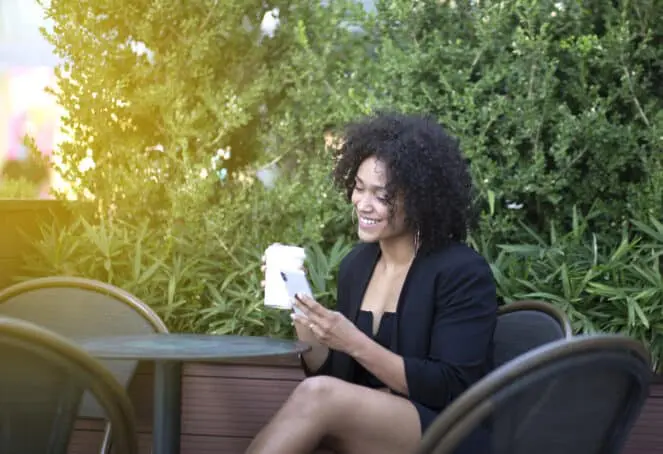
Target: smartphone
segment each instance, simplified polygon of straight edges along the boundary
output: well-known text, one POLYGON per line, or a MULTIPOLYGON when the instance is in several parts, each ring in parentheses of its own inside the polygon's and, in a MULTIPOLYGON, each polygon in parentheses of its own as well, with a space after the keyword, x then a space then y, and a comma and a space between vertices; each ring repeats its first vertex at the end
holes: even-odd
MULTIPOLYGON (((294 271, 281 271, 281 276, 286 286, 288 292, 288 296, 294 301, 297 294, 304 294, 309 296, 313 295, 311 288, 304 271, 298 270, 294 271)), ((293 305, 293 309, 297 314, 302 312, 293 305)))

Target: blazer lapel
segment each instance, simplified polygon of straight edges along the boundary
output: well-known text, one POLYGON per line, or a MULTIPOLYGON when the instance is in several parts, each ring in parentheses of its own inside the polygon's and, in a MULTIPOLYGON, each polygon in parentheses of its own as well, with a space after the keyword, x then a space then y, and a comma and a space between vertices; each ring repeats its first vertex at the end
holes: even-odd
POLYGON ((393 352, 398 353, 402 352, 401 340, 405 337, 401 335, 401 330, 403 326, 407 326, 406 324, 402 323, 405 312, 405 307, 409 300, 408 295, 409 285, 411 284, 412 276, 417 273, 417 268, 420 264, 421 257, 418 254, 414 259, 406 275, 399 297, 397 308, 396 326, 391 339, 390 348, 393 352))
MULTIPOLYGON (((347 316, 352 322, 356 324, 359 311, 365 292, 380 254, 379 244, 366 243, 357 254, 353 261, 351 273, 352 273, 349 288, 350 290, 347 296, 348 305, 347 310, 347 316)), ((332 351, 333 357, 331 364, 332 371, 331 375, 351 382, 355 369, 355 363, 349 355, 336 351, 332 351)))
POLYGON ((378 243, 368 243, 363 251, 357 257, 357 265, 353 268, 356 269, 352 291, 349 300, 350 301, 348 314, 351 321, 356 323, 361 304, 365 293, 380 255, 380 249, 378 243))

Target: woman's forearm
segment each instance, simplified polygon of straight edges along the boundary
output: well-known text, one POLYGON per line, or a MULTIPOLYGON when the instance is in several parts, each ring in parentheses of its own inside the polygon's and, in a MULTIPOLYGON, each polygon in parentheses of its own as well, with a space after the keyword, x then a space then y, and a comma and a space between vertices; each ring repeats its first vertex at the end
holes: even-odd
POLYGON ((307 352, 302 354, 302 358, 304 362, 309 370, 314 373, 318 371, 325 362, 329 354, 329 348, 323 345, 315 343, 311 345, 312 349, 307 352))
POLYGON ((392 390, 404 395, 408 395, 408 390, 403 357, 400 356, 383 347, 371 339, 367 337, 357 345, 357 348, 350 354, 355 360, 392 390))

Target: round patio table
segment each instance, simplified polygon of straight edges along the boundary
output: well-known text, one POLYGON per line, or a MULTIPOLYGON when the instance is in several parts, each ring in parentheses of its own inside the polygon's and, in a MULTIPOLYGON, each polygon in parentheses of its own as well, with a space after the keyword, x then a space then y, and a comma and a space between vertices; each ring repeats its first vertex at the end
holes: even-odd
POLYGON ((294 355, 308 351, 311 347, 302 342, 251 336, 210 335, 165 333, 161 334, 99 337, 87 339, 77 339, 77 343, 89 354, 99 359, 154 361, 153 454, 178 454, 180 450, 181 367, 183 362, 219 362, 237 359, 294 355))

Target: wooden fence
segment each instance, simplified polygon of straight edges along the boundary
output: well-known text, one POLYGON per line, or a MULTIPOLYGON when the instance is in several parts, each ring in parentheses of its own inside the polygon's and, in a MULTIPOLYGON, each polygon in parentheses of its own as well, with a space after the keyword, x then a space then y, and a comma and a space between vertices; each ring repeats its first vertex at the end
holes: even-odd
MULTIPOLYGON (((181 432, 181 454, 242 454, 258 430, 271 418, 303 377, 297 361, 292 361, 233 364, 188 364, 183 369, 183 382, 181 432)), ((663 380, 658 379, 651 390, 651 394, 622 454, 663 454, 663 380)), ((130 394, 136 406, 140 436, 141 454, 150 454, 151 444, 152 398, 152 372, 150 366, 142 366, 130 390, 130 394)), ((103 425, 98 421, 82 421, 78 425, 69 454, 95 454, 101 440, 103 425)))

